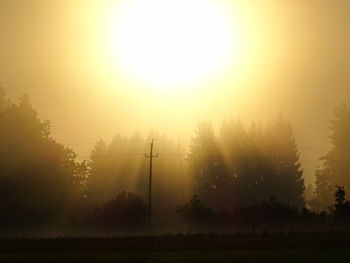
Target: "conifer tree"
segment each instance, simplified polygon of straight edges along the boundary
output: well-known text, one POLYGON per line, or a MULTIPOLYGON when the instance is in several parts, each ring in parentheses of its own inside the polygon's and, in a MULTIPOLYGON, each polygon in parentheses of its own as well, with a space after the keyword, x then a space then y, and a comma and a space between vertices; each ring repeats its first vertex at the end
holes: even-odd
POLYGON ((312 201, 313 207, 317 209, 325 209, 333 204, 333 200, 332 196, 333 190, 336 185, 342 185, 347 192, 350 188, 350 179, 349 175, 350 167, 350 110, 349 106, 345 104, 342 104, 335 109, 334 118, 330 121, 331 125, 331 130, 330 141, 332 145, 331 149, 325 155, 321 157, 322 163, 316 174, 316 182, 315 197, 312 201))
POLYGON ((266 129, 265 139, 267 143, 266 145, 267 165, 270 165, 269 179, 271 195, 274 195, 279 201, 287 203, 294 206, 301 207, 305 205, 304 196, 305 184, 304 186, 303 172, 299 158, 299 154, 297 146, 290 123, 280 116, 277 120, 269 125, 266 129))

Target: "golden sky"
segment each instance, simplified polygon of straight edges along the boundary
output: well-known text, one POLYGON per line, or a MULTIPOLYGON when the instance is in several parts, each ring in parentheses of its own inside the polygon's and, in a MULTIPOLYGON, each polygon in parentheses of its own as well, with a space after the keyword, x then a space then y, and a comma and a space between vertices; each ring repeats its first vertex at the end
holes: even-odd
MULTIPOLYGON (((109 139, 117 132, 130 133, 136 130, 145 131, 155 129, 181 139, 188 139, 197 121, 205 119, 217 124, 225 118, 240 116, 244 121, 271 119, 281 113, 291 120, 294 126, 307 175, 312 173, 319 155, 327 150, 328 121, 335 106, 343 101, 350 101, 350 1, 344 0, 239 0, 202 0, 177 1, 165 0, 155 8, 159 1, 151 0, 0 0, 0 81, 13 100, 26 91, 43 119, 51 120, 53 134, 59 141, 69 144, 92 142, 101 137, 109 139), (132 61, 131 69, 124 65, 132 61), (133 9, 139 2, 142 8, 133 9), (170 45, 169 49, 163 49, 164 45, 170 45), (138 55, 131 59, 133 53, 138 55)), ((90 146, 76 146, 75 150, 87 155, 90 146)))

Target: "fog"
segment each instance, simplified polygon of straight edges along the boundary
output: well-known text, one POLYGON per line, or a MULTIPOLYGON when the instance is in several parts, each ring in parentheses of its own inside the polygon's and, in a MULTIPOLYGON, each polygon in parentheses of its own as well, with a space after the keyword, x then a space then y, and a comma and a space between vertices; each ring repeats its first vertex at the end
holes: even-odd
POLYGON ((307 182, 312 182, 318 158, 329 149, 329 121, 336 105, 350 100, 350 75, 348 71, 350 64, 350 3, 346 1, 243 1, 226 1, 228 11, 237 17, 245 50, 238 65, 190 91, 170 92, 149 89, 149 85, 125 79, 123 71, 111 63, 103 23, 105 14, 113 1, 85 1, 0 0, 0 81, 14 101, 23 93, 29 93, 33 106, 38 110, 40 118, 51 120, 53 135, 58 141, 71 147, 82 156, 88 155, 98 138, 109 140, 118 132, 129 135, 138 130, 145 134, 152 129, 187 144, 197 123, 202 120, 211 121, 216 128, 224 119, 240 117, 246 123, 256 120, 269 121, 281 113, 292 123, 299 148, 307 182))

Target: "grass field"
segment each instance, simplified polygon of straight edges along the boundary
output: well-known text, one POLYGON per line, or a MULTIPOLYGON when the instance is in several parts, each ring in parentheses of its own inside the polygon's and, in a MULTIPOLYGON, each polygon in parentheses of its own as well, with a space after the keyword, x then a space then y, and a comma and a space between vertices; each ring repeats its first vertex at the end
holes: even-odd
POLYGON ((310 235, 274 236, 202 235, 195 236, 168 236, 121 238, 72 238, 50 239, 16 239, 0 241, 0 262, 82 262, 86 263, 123 262, 135 263, 140 262, 226 262, 246 263, 261 262, 265 263, 302 262, 348 262, 350 258, 350 235, 310 235))
POLYGON ((214 262, 218 262, 253 263, 257 262, 266 263, 281 263, 285 262, 302 263, 318 262, 323 263, 346 262, 350 257, 350 251, 344 250, 237 250, 233 251, 193 251, 159 252, 114 252, 86 253, 32 253, 2 254, 0 257, 0 262, 44 262, 83 263, 127 262, 125 263, 152 262, 189 262, 193 263, 214 262))

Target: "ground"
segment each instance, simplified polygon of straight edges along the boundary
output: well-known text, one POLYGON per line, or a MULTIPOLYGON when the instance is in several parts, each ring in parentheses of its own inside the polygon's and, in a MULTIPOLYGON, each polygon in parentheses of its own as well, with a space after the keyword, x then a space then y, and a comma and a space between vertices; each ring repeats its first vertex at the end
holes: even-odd
POLYGON ((0 241, 0 262, 82 262, 87 263, 92 262, 96 263, 113 262, 202 262, 226 262, 243 263, 264 262, 269 263, 280 262, 346 262, 350 257, 350 235, 344 234, 311 234, 307 235, 205 235, 185 236, 181 235, 173 236, 115 238, 68 238, 46 239, 16 239, 0 241))

